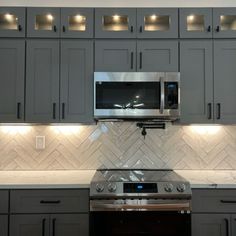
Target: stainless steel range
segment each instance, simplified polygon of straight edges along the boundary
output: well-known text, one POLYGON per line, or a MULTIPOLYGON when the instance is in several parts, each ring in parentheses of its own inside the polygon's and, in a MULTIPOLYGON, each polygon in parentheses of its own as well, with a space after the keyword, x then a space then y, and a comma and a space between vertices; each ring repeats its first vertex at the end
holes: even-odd
POLYGON ((171 170, 132 170, 102 169, 97 171, 91 183, 90 194, 91 228, 91 236, 102 235, 127 235, 131 236, 138 235, 146 235, 150 236, 154 235, 169 236, 191 236, 191 190, 189 182, 171 170))

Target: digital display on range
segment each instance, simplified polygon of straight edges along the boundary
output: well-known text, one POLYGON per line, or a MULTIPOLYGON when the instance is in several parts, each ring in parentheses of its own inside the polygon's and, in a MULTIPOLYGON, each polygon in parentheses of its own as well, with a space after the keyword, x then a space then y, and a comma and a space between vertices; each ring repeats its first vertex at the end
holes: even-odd
POLYGON ((124 189, 123 188, 124 193, 156 193, 158 192, 158 188, 156 183, 124 183, 123 187, 124 189))

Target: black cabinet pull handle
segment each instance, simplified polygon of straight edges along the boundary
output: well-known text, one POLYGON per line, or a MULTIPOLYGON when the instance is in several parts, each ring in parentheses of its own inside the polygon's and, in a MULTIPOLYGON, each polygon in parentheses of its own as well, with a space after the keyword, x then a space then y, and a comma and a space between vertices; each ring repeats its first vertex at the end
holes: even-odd
POLYGON ((133 69, 134 65, 134 52, 131 52, 131 69, 133 69))
POLYGON ((18 31, 22 31, 22 26, 20 25, 18 25, 18 31))
POLYGON ((210 103, 208 103, 208 119, 211 120, 212 118, 212 104, 210 103))
POLYGON ((52 220, 52 236, 55 236, 55 227, 56 219, 54 217, 52 220))
POLYGON ((221 203, 232 204, 236 204, 236 200, 220 200, 221 203))
POLYGON ((218 120, 221 119, 221 104, 219 103, 217 103, 217 118, 218 120))
POLYGON ((142 26, 140 26, 139 31, 141 34, 143 31, 143 30, 142 26))
POLYGON ((17 103, 17 119, 21 119, 21 103, 19 103, 21 102, 17 103))
POLYGON ((53 103, 53 119, 56 119, 56 103, 53 103))
POLYGON ((226 236, 229 236, 229 221, 226 217, 224 220, 226 225, 226 236))
POLYGON ((53 27, 54 32, 57 32, 57 28, 55 24, 53 27))
POLYGON ((63 33, 64 32, 66 31, 66 27, 64 25, 62 28, 63 33))
POLYGON ((216 32, 220 32, 220 26, 217 26, 216 28, 216 32))
POLYGON ((65 103, 62 103, 62 119, 65 119, 65 103))
POLYGON ((208 26, 207 31, 207 32, 211 32, 211 26, 208 26))
POLYGON ((40 204, 59 204, 62 202, 59 200, 42 200, 41 199, 40 204))
POLYGON ((134 31, 134 27, 132 25, 130 28, 131 33, 135 32, 134 31))
POLYGON ((45 236, 45 224, 46 220, 47 219, 43 218, 42 223, 42 236, 45 236))
POLYGON ((140 63, 139 68, 142 69, 142 56, 143 56, 141 51, 139 55, 140 57, 140 63))

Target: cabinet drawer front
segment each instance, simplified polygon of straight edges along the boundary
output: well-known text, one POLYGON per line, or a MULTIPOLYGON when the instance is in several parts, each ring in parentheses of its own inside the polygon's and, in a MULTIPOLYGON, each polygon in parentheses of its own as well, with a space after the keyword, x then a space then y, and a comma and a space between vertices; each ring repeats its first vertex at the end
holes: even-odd
POLYGON ((221 213, 231 213, 236 212, 236 190, 217 190, 208 189, 204 190, 193 190, 193 197, 192 201, 193 207, 193 212, 197 212, 208 213, 212 212, 212 213, 216 212, 221 213))
POLYGON ((81 190, 15 190, 11 191, 10 198, 11 205, 10 209, 11 213, 57 213, 66 212, 64 213, 71 212, 88 212, 89 208, 89 191, 85 189, 81 190))
POLYGON ((8 197, 9 195, 7 190, 1 190, 0 193, 0 213, 8 213, 8 204, 9 206, 8 201, 8 197))

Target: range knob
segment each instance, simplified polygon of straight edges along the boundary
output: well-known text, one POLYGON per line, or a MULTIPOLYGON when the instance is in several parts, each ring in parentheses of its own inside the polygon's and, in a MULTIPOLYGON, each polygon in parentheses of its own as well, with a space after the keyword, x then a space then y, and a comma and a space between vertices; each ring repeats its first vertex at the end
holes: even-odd
POLYGON ((172 192, 173 190, 173 184, 169 183, 167 183, 164 188, 166 192, 172 192))
POLYGON ((182 193, 183 192, 187 189, 186 188, 185 184, 179 184, 177 187, 177 191, 182 193))
POLYGON ((115 183, 109 183, 108 188, 109 191, 111 192, 115 192, 117 187, 115 183))
POLYGON ((104 189, 104 185, 99 183, 96 185, 96 191, 98 192, 102 192, 104 189))

